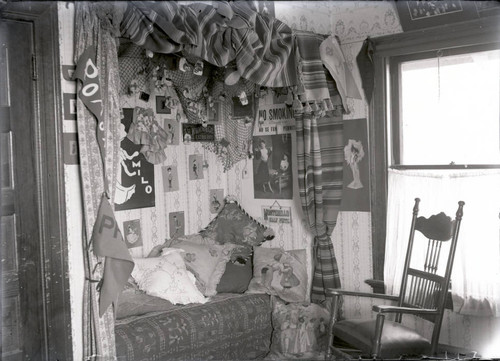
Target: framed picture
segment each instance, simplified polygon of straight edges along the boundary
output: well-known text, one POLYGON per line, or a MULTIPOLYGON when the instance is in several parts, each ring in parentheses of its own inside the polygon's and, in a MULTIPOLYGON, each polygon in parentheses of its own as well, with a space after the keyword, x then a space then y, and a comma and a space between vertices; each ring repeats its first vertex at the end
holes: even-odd
POLYGON ((208 124, 204 127, 203 124, 195 123, 182 123, 182 129, 183 141, 186 143, 192 142, 209 141, 215 141, 215 128, 213 124, 208 124))
POLYGON ((222 114, 221 112, 222 108, 222 102, 218 101, 215 101, 214 104, 213 108, 209 109, 208 112, 208 122, 211 124, 219 124, 221 120, 222 114))
POLYGON ((166 97, 164 96, 156 96, 156 113, 161 114, 171 114, 171 109, 167 106, 166 97))
POLYGON ((142 246, 143 242, 142 241, 141 224, 139 219, 132 220, 123 222, 124 238, 127 248, 133 248, 142 246))
POLYGON ((447 1, 397 1, 396 5, 401 25, 404 31, 408 31, 446 24, 474 19, 479 17, 477 9, 473 1, 445 0, 447 1))
POLYGON ((181 126, 179 122, 175 119, 171 119, 165 118, 164 121, 164 126, 163 128, 167 134, 167 144, 170 145, 179 145, 180 141, 180 128, 181 126))
POLYGON ((233 119, 243 119, 247 117, 253 120, 254 118, 254 96, 247 94, 243 97, 232 97, 233 113, 233 119))

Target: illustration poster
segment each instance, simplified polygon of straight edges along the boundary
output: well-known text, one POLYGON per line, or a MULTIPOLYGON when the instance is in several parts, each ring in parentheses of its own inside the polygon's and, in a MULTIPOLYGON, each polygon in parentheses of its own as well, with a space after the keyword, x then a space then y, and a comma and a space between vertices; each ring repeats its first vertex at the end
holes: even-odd
POLYGON ((224 203, 224 190, 222 189, 210 189, 209 194, 210 200, 209 198, 210 204, 210 211, 213 215, 214 214, 218 213, 221 209, 224 203))
POLYGON ((132 220, 123 222, 124 237, 127 248, 132 248, 139 247, 143 245, 142 239, 141 228, 141 224, 139 219, 132 220))
POLYGON ((162 166, 163 185, 164 191, 165 192, 171 192, 178 191, 179 189, 179 184, 178 177, 177 166, 173 165, 162 166))
POLYGON ((293 176, 291 155, 292 153, 292 134, 282 134, 280 135, 266 135, 253 137, 253 148, 254 152, 253 165, 254 198, 259 199, 293 199, 293 176))
POLYGON ((203 156, 200 154, 191 154, 193 155, 189 155, 188 165, 189 173, 189 179, 192 180, 197 180, 202 179, 204 178, 203 169, 203 156))
POLYGON ((182 236, 186 235, 185 234, 185 226, 184 213, 185 212, 182 211, 178 212, 173 212, 169 213, 169 232, 170 238, 174 238, 182 236))
POLYGON ((343 125, 344 135, 344 155, 343 178, 343 189, 341 206, 341 210, 346 211, 370 211, 369 174, 369 161, 367 135, 367 119, 360 119, 346 120, 343 125))
POLYGON ((142 153, 140 153, 141 145, 137 145, 127 138, 127 134, 133 119, 134 108, 123 108, 123 116, 120 128, 121 138, 121 147, 119 151, 120 163, 120 168, 118 173, 114 203, 116 211, 140 208, 151 207, 155 207, 154 168, 153 164, 147 161, 142 153))

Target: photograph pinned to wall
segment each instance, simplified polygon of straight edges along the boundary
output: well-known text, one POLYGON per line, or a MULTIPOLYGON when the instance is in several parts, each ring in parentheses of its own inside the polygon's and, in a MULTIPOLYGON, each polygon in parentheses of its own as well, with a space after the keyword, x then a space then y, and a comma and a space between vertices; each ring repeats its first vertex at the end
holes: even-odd
POLYGON ((120 167, 118 172, 114 202, 116 211, 140 208, 155 207, 154 167, 144 156, 140 151, 141 145, 134 144, 127 136, 128 131, 132 122, 134 114, 134 108, 123 108, 123 115, 120 128, 121 146, 119 151, 120 167))
POLYGON ((397 1, 396 6, 400 21, 403 31, 407 31, 464 21, 479 18, 478 11, 473 1, 446 0, 444 1, 397 1))
POLYGON ((185 212, 182 211, 178 212, 173 212, 169 213, 169 232, 170 238, 174 238, 182 236, 186 235, 185 234, 185 224, 184 213, 185 212))
POLYGON ((220 124, 222 115, 222 102, 218 101, 213 102, 213 106, 208 108, 208 122, 209 124, 213 124, 215 125, 220 124))
POLYGON ((210 189, 209 194, 210 207, 210 211, 213 215, 214 214, 218 213, 222 208, 224 204, 224 190, 222 189, 210 189))
POLYGON ((76 120, 77 118, 76 98, 76 94, 74 93, 63 93, 63 100, 64 116, 64 120, 76 120))
POLYGON ((344 121, 343 129, 344 135, 343 191, 341 205, 341 210, 348 211, 370 211, 369 173, 369 159, 367 137, 367 118, 344 121))
POLYGON ((262 206, 262 215, 264 222, 274 223, 291 224, 291 207, 288 207, 272 205, 273 206, 262 206))
POLYGON ((189 179, 192 180, 197 180, 202 179, 204 178, 203 169, 203 156, 200 154, 191 154, 193 155, 189 155, 188 165, 189 175, 189 179))
POLYGON ((141 224, 139 219, 134 219, 136 220, 131 220, 123 222, 124 237, 127 248, 133 248, 143 246, 141 228, 141 224))
POLYGON ((232 99, 233 111, 232 115, 233 119, 243 119, 248 117, 253 120, 254 118, 254 98, 253 94, 247 94, 246 92, 242 92, 238 97, 233 97, 232 99))
POLYGON ((175 119, 171 119, 165 118, 163 128, 167 134, 167 144, 170 145, 179 145, 180 131, 180 126, 179 122, 175 119))
POLYGON ((156 96, 156 113, 159 114, 171 114, 172 112, 171 108, 168 105, 167 100, 165 96, 156 96))
POLYGON ((206 141, 215 141, 215 129, 214 124, 208 124, 204 125, 199 123, 182 123, 182 130, 183 142, 188 145, 191 141, 195 142, 206 141))
POLYGON ((177 166, 173 165, 162 166, 163 185, 164 191, 165 192, 171 192, 178 191, 179 189, 179 184, 178 177, 177 166))
POLYGON ((291 160, 292 148, 292 134, 286 133, 287 134, 255 136, 253 138, 253 152, 254 150, 253 165, 254 198, 259 199, 292 199, 293 195, 292 158, 291 160))

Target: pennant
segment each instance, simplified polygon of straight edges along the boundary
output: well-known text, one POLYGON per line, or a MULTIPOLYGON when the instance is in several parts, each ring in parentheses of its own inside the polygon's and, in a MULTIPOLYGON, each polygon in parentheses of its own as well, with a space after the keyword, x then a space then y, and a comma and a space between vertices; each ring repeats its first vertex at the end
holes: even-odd
POLYGON ((82 54, 79 59, 73 76, 76 79, 80 79, 82 83, 82 88, 78 94, 83 103, 96 118, 98 123, 97 132, 97 138, 102 157, 104 162, 104 140, 105 138, 103 120, 103 105, 100 87, 100 71, 95 62, 97 52, 95 46, 89 46, 82 54))
POLYGON ((106 310, 112 303, 116 306, 116 301, 123 289, 134 267, 134 263, 127 248, 117 224, 112 208, 106 196, 103 193, 92 235, 92 242, 95 256, 105 257, 104 273, 101 282, 99 304, 99 312, 100 318, 104 314, 106 310))

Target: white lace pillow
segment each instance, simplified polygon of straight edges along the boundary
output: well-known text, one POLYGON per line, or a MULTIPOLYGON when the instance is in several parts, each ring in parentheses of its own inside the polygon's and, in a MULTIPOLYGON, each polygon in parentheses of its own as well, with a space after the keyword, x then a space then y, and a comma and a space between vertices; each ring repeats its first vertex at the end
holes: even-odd
POLYGON ((199 234, 194 237, 189 237, 188 239, 182 238, 171 244, 171 248, 166 248, 162 251, 164 252, 173 248, 177 249, 181 249, 185 251, 182 255, 187 269, 193 273, 198 281, 197 285, 201 292, 206 296, 212 296, 217 293, 216 289, 225 270, 226 264, 230 259, 232 251, 236 246, 228 243, 223 245, 206 243, 199 234))
POLYGON ((195 285, 196 280, 193 274, 186 269, 182 255, 182 250, 171 249, 166 252, 160 257, 148 258, 134 258, 135 266, 132 275, 141 290, 152 296, 160 297, 169 301, 174 304, 205 303, 208 299, 204 297, 195 285))

